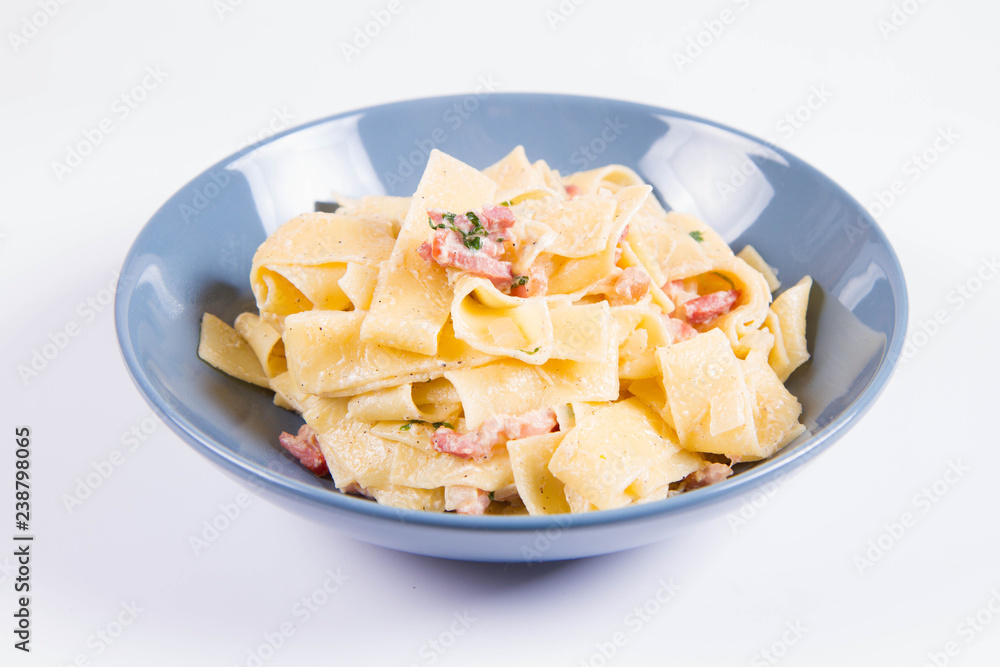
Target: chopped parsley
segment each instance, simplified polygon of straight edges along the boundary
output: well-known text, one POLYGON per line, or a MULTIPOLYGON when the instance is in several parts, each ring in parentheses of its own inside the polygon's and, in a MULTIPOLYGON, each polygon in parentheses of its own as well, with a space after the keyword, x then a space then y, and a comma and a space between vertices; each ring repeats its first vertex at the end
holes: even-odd
POLYGON ((461 234, 464 245, 468 248, 477 251, 482 249, 482 242, 484 238, 488 238, 489 234, 482 224, 478 216, 472 211, 467 211, 464 216, 473 224, 473 229, 466 233, 455 224, 456 213, 446 213, 442 214, 442 222, 436 225, 432 217, 428 216, 428 223, 431 228, 436 230, 441 229, 449 229, 461 234))
POLYGON ((491 501, 494 501, 495 499, 494 492, 492 491, 488 493, 488 496, 491 501))
MULTIPOLYGON (((407 431, 411 429, 412 425, 417 424, 428 424, 428 422, 421 420, 410 420, 405 424, 400 426, 399 431, 407 431)), ((452 424, 448 422, 435 422, 430 425, 437 429, 443 426, 453 430, 454 428, 452 424)))
POLYGON ((700 230, 696 230, 689 233, 689 237, 690 236, 699 243, 704 242, 704 238, 702 233, 700 230))
POLYGON ((540 346, 533 349, 535 350, 530 351, 522 349, 519 348, 519 351, 526 353, 524 354, 532 355, 536 353, 540 350, 540 346))
POLYGON ((512 202, 509 200, 502 202, 499 204, 500 206, 509 207, 512 205, 512 202))
POLYGON ((522 276, 517 276, 514 280, 512 284, 514 287, 526 285, 529 280, 529 276, 525 275, 520 275, 522 276))
POLYGON ((735 285, 731 279, 725 275, 719 272, 711 272, 716 276, 720 278, 729 284, 730 288, 735 288, 735 285))

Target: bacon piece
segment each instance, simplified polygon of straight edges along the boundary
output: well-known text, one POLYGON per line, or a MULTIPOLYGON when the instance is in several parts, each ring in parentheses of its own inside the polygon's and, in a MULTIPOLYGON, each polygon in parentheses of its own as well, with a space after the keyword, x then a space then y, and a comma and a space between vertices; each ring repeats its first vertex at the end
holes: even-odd
POLYGON ((630 225, 626 224, 622 231, 616 244, 615 257, 615 262, 616 264, 620 261, 623 254, 623 250, 621 244, 625 239, 628 233, 630 225))
POLYGON ((490 457, 494 447, 507 440, 549 433, 558 426, 555 413, 550 407, 525 413, 519 416, 497 415, 485 420, 477 430, 461 434, 447 427, 442 427, 436 430, 431 439, 432 444, 437 451, 465 458, 480 460, 490 457))
POLYGON ((351 494, 363 496, 369 498, 373 498, 373 495, 365 488, 356 482, 352 482, 344 487, 341 491, 346 494, 351 494))
MULTIPOLYGON (((431 242, 422 244, 417 251, 425 261, 433 261, 443 267, 454 267, 491 280, 498 289, 505 291, 509 289, 513 281, 513 276, 510 262, 498 260, 504 251, 501 233, 513 223, 513 214, 505 207, 486 207, 479 221, 488 223, 482 227, 490 234, 478 237, 480 247, 476 249, 468 247, 463 233, 467 234, 475 230, 475 224, 465 215, 455 215, 451 223, 454 229, 449 226, 435 230, 431 242)), ((445 224, 446 212, 436 209, 426 211, 433 227, 445 224)))
POLYGON ((692 324, 702 324, 728 313, 739 297, 739 292, 735 290, 725 290, 716 292, 684 302, 680 308, 685 319, 692 324))
POLYGON ((318 476, 328 475, 328 468, 321 451, 315 431, 306 423, 299 430, 297 436, 283 431, 278 438, 281 446, 298 459, 303 466, 318 476))
MULTIPOLYGON (((513 275, 510 262, 498 260, 487 252, 472 250, 465 245, 460 234, 451 229, 435 230, 430 247, 430 258, 442 267, 454 267, 491 280, 498 289, 507 290, 513 282, 513 275)), ((484 238, 483 245, 488 248, 494 242, 484 238)), ((426 250, 417 249, 421 256, 427 259, 426 250)))
POLYGON ((685 340, 694 337, 698 332, 686 322, 681 320, 664 315, 662 315, 666 330, 671 338, 671 345, 685 340))
POLYGON ((488 493, 475 487, 464 485, 447 485, 444 490, 446 511, 453 510, 460 514, 473 515, 483 515, 491 502, 488 493))
POLYGON ((548 282, 548 275, 546 271, 542 270, 536 270, 533 266, 530 271, 528 280, 524 285, 520 285, 511 289, 510 293, 512 296, 523 297, 542 296, 547 292, 548 282))
POLYGON ((720 463, 710 463, 710 464, 692 473, 685 478, 684 483, 684 489, 687 491, 699 488, 720 482, 733 474, 732 468, 728 465, 720 463))
POLYGON ((503 416, 503 430, 509 440, 524 438, 529 436, 545 434, 557 429, 558 423, 555 412, 550 408, 544 408, 526 413, 519 416, 503 416))
POLYGON ((437 451, 465 458, 480 460, 487 458, 491 455, 493 447, 501 442, 500 431, 496 428, 489 428, 497 425, 491 424, 488 419, 478 430, 461 434, 447 427, 442 427, 436 430, 431 439, 432 445, 437 451))
POLYGON ((651 283, 649 275, 640 269, 633 267, 628 267, 624 271, 618 278, 615 284, 615 292, 626 299, 633 302, 637 301, 647 294, 651 283))
POLYGON ((629 223, 627 223, 620 234, 618 241, 618 244, 621 244, 626 238, 628 234, 629 230, 629 223))
POLYGON ((565 188, 568 198, 572 199, 580 194, 580 188, 575 185, 569 184, 565 186, 565 188))
POLYGON ((481 221, 485 229, 491 233, 505 231, 515 224, 516 221, 512 211, 507 206, 485 206, 482 210, 481 217, 481 221))
POLYGON ((698 297, 697 292, 691 292, 684 289, 683 280, 675 280, 665 283, 662 287, 663 290, 675 306, 679 308, 685 302, 698 297))

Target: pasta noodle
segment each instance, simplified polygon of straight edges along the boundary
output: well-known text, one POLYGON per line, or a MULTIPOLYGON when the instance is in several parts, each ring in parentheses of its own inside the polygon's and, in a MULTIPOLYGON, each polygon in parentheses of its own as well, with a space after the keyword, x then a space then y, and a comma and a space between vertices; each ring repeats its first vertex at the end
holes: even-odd
POLYGON ((241 314, 232 327, 210 314, 204 314, 198 356, 229 375, 273 391, 275 404, 301 414, 306 422, 297 434, 281 433, 280 444, 317 475, 330 475, 338 489, 399 508, 469 514, 552 514, 604 510, 655 501, 727 479, 736 463, 767 458, 802 434, 801 405, 783 384, 808 357, 805 320, 812 281, 808 276, 781 294, 776 272, 751 245, 735 254, 717 233, 692 215, 665 211, 636 172, 617 164, 563 176, 542 161, 530 162, 521 146, 482 172, 434 149, 414 196, 342 198, 336 213, 306 213, 281 226, 256 251, 249 279, 258 310, 241 314))

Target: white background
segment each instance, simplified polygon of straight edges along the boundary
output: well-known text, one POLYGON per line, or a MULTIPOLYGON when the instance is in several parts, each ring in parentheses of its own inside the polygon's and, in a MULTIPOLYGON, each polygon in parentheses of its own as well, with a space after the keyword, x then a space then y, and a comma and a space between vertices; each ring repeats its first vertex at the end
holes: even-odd
MULTIPOLYGON (((0 11, 0 193, 0 275, 4 290, 0 377, 4 479, 13 476, 14 425, 33 429, 32 653, 12 649, 14 559, 1 548, 3 665, 250 665, 269 635, 281 648, 263 650, 266 665, 771 665, 857 665, 997 665, 1000 657, 1000 607, 1000 545, 996 464, 998 282, 997 156, 1000 145, 998 5, 984 0, 894 1, 887 0, 808 3, 789 0, 654 2, 591 0, 579 6, 558 0, 494 3, 403 1, 387 26, 349 59, 342 49, 388 0, 347 3, 245 1, 229 10, 213 0, 149 3, 92 0, 58 3, 7 0, 0 11), (909 286, 911 314, 908 356, 871 412, 847 436, 768 497, 748 498, 742 513, 703 524, 680 539, 606 557, 550 565, 482 565, 415 557, 352 541, 249 496, 160 424, 128 380, 116 345, 108 288, 135 234, 163 201, 201 170, 291 118, 292 125, 367 105, 415 97, 472 92, 485 78, 502 90, 590 94, 655 104, 717 120, 774 141, 828 174, 873 211, 900 255, 909 286), (107 117, 113 130, 68 174, 54 166, 107 117), (196 554, 189 541, 239 499, 249 501, 227 528, 196 554), (64 499, 118 450, 120 463, 83 502, 68 508, 64 499), (36 375, 23 375, 33 355, 68 326, 78 332, 36 375), (348 579, 306 618, 297 602, 321 589, 331 572, 348 579), (148 67, 161 73, 125 118, 112 105, 143 82, 148 67), (276 637, 285 622, 297 624, 289 638, 276 637), (912 157, 926 153, 934 162, 918 168, 912 157)), ((2 504, 12 512, 11 482, 3 482, 2 504)))

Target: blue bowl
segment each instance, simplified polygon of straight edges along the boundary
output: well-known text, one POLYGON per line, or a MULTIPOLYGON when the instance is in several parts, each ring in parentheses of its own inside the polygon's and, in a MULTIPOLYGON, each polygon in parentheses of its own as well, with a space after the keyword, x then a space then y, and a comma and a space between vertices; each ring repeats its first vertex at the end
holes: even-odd
POLYGON ((733 509, 750 493, 784 475, 829 446, 862 416, 884 387, 900 355, 908 315, 904 276, 888 240, 862 206, 823 174, 779 148, 729 127, 665 109, 608 99, 540 94, 484 94, 413 100, 349 112, 300 126, 224 159, 182 188, 145 224, 124 262, 115 303, 116 328, 125 363, 141 394, 171 428, 198 451, 262 496, 359 540, 412 553, 478 561, 535 561, 568 559, 613 552, 655 542, 687 530, 693 522, 733 509), (229 321, 254 306, 248 279, 254 249, 279 225, 336 192, 347 195, 412 193, 434 146, 480 169, 494 162, 518 144, 564 174, 616 162, 635 169, 667 207, 698 215, 720 232, 735 249, 752 243, 777 270, 785 287, 809 273, 815 280, 808 315, 810 361, 792 375, 787 386, 801 400, 807 432, 770 460, 745 465, 725 482, 645 505, 578 515, 542 517, 468 516, 400 510, 337 492, 330 480, 316 478, 276 445, 280 430, 294 431, 302 420, 272 403, 271 393, 224 376, 196 357, 201 314, 207 311, 229 321))

